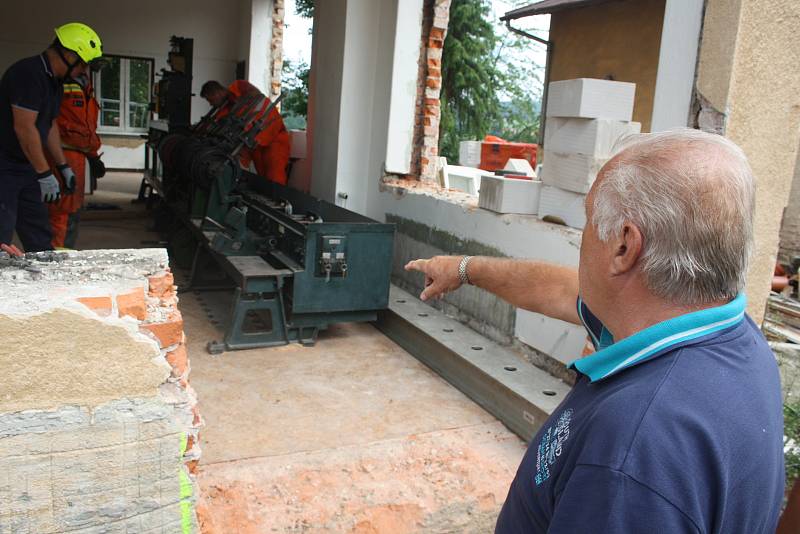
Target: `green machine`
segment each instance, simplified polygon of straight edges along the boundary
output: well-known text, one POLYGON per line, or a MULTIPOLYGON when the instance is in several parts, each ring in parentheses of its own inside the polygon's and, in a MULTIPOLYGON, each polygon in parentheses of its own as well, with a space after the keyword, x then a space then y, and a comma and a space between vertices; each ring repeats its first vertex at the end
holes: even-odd
POLYGON ((147 146, 152 150, 145 181, 162 204, 191 234, 195 243, 190 278, 191 289, 228 287, 234 294, 223 341, 208 342, 209 353, 293 343, 313 344, 319 332, 334 323, 372 321, 388 304, 394 233, 394 225, 381 223, 240 169, 237 153, 245 146, 253 146, 256 134, 265 127, 264 97, 242 98, 228 115, 218 121, 214 119, 215 109, 187 132, 171 132, 164 128, 151 128, 147 146))

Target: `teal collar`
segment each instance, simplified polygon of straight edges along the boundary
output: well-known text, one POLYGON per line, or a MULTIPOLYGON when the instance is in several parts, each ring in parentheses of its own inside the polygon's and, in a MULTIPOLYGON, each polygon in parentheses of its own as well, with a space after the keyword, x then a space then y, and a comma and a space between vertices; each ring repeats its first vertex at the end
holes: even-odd
MULTIPOLYGON (((569 366, 588 376, 592 382, 598 381, 625 369, 662 354, 675 345, 720 331, 735 325, 742 321, 745 313, 746 299, 745 294, 739 294, 734 300, 722 306, 701 310, 676 317, 651 326, 615 343, 610 332, 603 327, 599 340, 591 331, 581 313, 581 318, 598 352, 572 362, 569 366)), ((582 308, 579 302, 578 309, 582 308)))

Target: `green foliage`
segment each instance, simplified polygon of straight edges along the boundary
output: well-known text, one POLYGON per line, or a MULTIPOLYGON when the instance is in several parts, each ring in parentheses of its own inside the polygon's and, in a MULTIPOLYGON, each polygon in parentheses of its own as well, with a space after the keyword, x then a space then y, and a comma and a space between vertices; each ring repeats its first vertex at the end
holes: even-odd
POLYGON ((439 153, 452 161, 457 161, 459 141, 471 139, 481 139, 488 134, 496 135, 510 141, 538 142, 540 108, 541 67, 530 61, 528 52, 533 45, 531 40, 508 31, 499 23, 491 22, 488 0, 453 0, 450 9, 449 27, 443 50, 440 137, 439 153))
POLYGON ((314 0, 296 0, 295 4, 295 8, 296 14, 302 17, 307 18, 313 18, 314 8, 314 0))
POLYGON ((787 487, 791 487, 794 480, 800 477, 800 401, 784 403, 784 441, 787 487), (786 446, 791 441, 793 446, 786 446))
POLYGON ((150 60, 138 59, 130 59, 129 83, 130 87, 130 101, 138 103, 148 103, 150 100, 150 69, 151 67, 150 60))
POLYGON ((489 130, 498 113, 499 101, 496 90, 499 74, 493 55, 497 39, 492 25, 489 21, 489 7, 486 0, 453 0, 450 6, 450 16, 447 35, 444 44, 442 62, 441 119, 440 126, 439 153, 453 161, 457 160, 459 142, 464 139, 482 138, 489 130))
POLYGON ((306 125, 309 85, 310 68, 303 60, 296 64, 285 59, 283 66, 282 75, 282 90, 285 95, 281 103, 281 111, 284 123, 288 129, 305 129, 306 125))

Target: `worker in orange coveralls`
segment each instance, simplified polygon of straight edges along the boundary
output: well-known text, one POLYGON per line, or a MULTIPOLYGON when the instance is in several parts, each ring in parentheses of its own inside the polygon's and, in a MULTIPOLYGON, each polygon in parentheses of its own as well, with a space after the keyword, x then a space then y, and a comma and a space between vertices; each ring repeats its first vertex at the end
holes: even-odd
MULTIPOLYGON (((283 185, 287 184, 286 168, 289 162, 290 152, 290 139, 280 114, 274 107, 269 113, 266 128, 256 136, 257 148, 242 151, 242 165, 247 166, 252 161, 258 174, 273 182, 283 185)), ((222 107, 215 117, 221 118, 228 114, 238 98, 256 93, 261 94, 257 88, 245 80, 236 80, 226 88, 216 81, 205 82, 201 89, 201 96, 207 100, 212 107, 222 107)), ((267 97, 264 104, 265 109, 271 102, 267 97)))
POLYGON ((96 133, 99 110, 99 105, 95 99, 91 83, 86 75, 65 81, 59 116, 56 121, 59 129, 64 154, 69 165, 76 177, 74 194, 61 196, 57 202, 48 205, 50 223, 52 231, 52 247, 57 248, 74 248, 77 237, 77 231, 81 208, 84 200, 86 162, 88 157, 90 165, 90 172, 93 179, 102 177, 105 173, 105 168, 97 152, 102 143, 96 133))

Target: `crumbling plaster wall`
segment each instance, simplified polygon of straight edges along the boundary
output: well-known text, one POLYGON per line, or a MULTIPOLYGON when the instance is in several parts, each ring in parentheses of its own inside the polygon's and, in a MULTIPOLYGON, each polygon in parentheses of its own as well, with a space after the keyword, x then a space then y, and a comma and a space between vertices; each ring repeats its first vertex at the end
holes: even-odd
POLYGON ((790 264, 793 257, 800 255, 800 150, 799 148, 788 204, 784 212, 781 227, 780 239, 779 260, 785 264, 790 264))
POLYGON ((123 325, 101 321, 81 311, 78 304, 74 310, 56 309, 39 315, 23 317, 0 316, 0 330, 10 350, 0 351, 0 367, 3 373, 4 393, 0 399, 0 413, 34 409, 49 409, 68 404, 95 406, 120 398, 152 395, 170 374, 170 369, 153 343, 133 333, 123 325))
POLYGON ((749 301, 748 312, 759 324, 762 320, 777 255, 781 215, 788 201, 800 140, 800 73, 796 61, 800 54, 800 41, 797 37, 800 3, 795 0, 753 0, 746 2, 726 0, 707 0, 697 79, 697 92, 705 107, 698 118, 719 125, 725 135, 742 147, 748 157, 758 184, 755 215, 755 249, 749 273, 746 291, 749 301))
POLYGON ((0 390, 0 534, 23 532, 191 532, 196 530, 192 473, 198 460, 197 431, 201 424, 196 397, 188 382, 189 366, 175 290, 164 250, 94 251, 34 254, 18 261, 0 253, 0 328, 6 344, 0 358, 3 386, 0 390))

